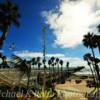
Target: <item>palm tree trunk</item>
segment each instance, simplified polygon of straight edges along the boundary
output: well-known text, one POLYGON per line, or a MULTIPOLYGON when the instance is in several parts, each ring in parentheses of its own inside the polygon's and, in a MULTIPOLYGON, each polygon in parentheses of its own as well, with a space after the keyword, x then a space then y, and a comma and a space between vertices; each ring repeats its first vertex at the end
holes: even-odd
MULTIPOLYGON (((61 82, 62 84, 62 80, 63 72, 63 68, 61 64, 61 74, 60 79, 61 77, 61 82)), ((63 76, 63 78, 64 78, 64 77, 63 76)))
MULTIPOLYGON (((98 73, 95 68, 96 67, 96 63, 94 62, 94 63, 92 61, 92 63, 94 70, 97 81, 98 86, 100 82, 99 76, 100 76, 99 74, 98 76, 98 73), (95 63, 95 65, 93 64, 95 63), (99 79, 99 83, 98 81, 99 79)), ((92 53, 95 60, 95 56, 93 48, 91 48, 92 53)), ((99 92, 99 87, 97 87, 97 88, 99 92)))
POLYGON ((59 74, 59 64, 57 64, 58 66, 58 76, 59 74))
MULTIPOLYGON (((98 79, 100 78, 99 71, 99 67, 97 71, 96 71, 98 79)), ((92 53, 95 60, 95 56, 93 48, 92 47, 92 53)), ((96 67, 96 63, 94 62, 95 63, 95 67, 96 67)), ((100 80, 99 81, 100 83, 100 80)))
POLYGON ((100 55, 100 43, 98 43, 98 49, 100 55))
POLYGON ((62 76, 63 69, 62 64, 61 67, 61 74, 62 76))
MULTIPOLYGON (((93 68, 95 73, 95 77, 97 77, 97 74, 95 68, 95 66, 92 61, 93 68)), ((95 60, 95 56, 93 48, 91 48, 92 54, 95 60)))
POLYGON ((92 54, 95 59, 94 49, 92 48, 91 48, 92 54))
POLYGON ((98 78, 97 76, 99 82, 97 83, 99 83, 98 86, 100 83, 100 77, 99 70, 99 66, 95 64, 96 69, 95 67, 97 74, 98 78))
POLYGON ((53 72, 52 70, 53 80, 54 82, 54 72, 55 74, 54 70, 54 66, 52 66, 53 72))
MULTIPOLYGON (((96 81, 94 73, 92 69, 91 65, 89 65, 93 78, 93 79, 96 84, 96 81)), ((88 63, 89 63, 89 62, 88 61, 88 63)))
POLYGON ((49 78, 50 76, 51 72, 50 68, 50 64, 49 66, 49 78))
POLYGON ((67 72, 66 70, 67 74, 67 78, 69 78, 69 67, 67 65, 67 72))

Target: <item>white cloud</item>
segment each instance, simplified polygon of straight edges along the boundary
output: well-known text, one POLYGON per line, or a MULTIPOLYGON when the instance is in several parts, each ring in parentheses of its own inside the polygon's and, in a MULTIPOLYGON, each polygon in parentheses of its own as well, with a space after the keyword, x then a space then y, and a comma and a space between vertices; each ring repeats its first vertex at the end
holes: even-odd
MULTIPOLYGON (((23 50, 25 51, 15 51, 14 54, 20 57, 25 58, 39 57, 43 57, 43 53, 41 52, 31 52, 27 50, 23 50)), ((54 54, 46 54, 46 57, 54 57, 52 56, 57 57, 61 57, 59 58, 64 57, 66 56, 63 54, 56 53, 54 54)))
POLYGON ((27 50, 23 50, 25 51, 15 51, 14 54, 20 57, 25 58, 40 57, 42 57, 44 55, 40 52, 31 52, 27 50))
POLYGON ((54 54, 47 54, 46 57, 54 57, 52 56, 57 57, 61 57, 59 58, 64 57, 66 56, 63 54, 56 53, 54 54))
POLYGON ((81 44, 84 33, 85 34, 89 31, 94 31, 96 30, 94 26, 98 25, 100 21, 100 0, 76 0, 76 3, 74 0, 70 1, 72 0, 62 0, 59 5, 58 11, 55 12, 53 8, 51 11, 43 11, 42 14, 46 19, 46 23, 49 24, 51 29, 53 29, 53 32, 56 38, 55 43, 55 44, 65 48, 68 47, 73 47, 79 44, 81 44))
MULTIPOLYGON (((76 57, 66 57, 64 54, 58 53, 54 54, 46 54, 46 57, 49 58, 53 56, 54 57, 58 57, 58 58, 63 60, 64 62, 64 66, 66 66, 66 62, 69 62, 70 63, 70 67, 84 66, 86 66, 88 68, 87 64, 83 59, 76 57)), ((14 52, 14 54, 20 57, 25 58, 39 57, 43 57, 43 56, 41 52, 32 52, 25 50, 27 51, 18 51, 14 52)))

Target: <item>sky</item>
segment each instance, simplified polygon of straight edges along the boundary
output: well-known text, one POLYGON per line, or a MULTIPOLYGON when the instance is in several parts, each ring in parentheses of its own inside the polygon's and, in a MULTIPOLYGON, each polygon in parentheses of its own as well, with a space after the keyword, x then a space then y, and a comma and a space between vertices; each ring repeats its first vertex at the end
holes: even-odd
MULTIPOLYGON (((84 65, 86 66, 86 62, 83 61, 83 55, 86 53, 91 52, 91 50, 84 47, 82 43, 83 36, 89 32, 94 32, 95 34, 99 34, 96 28, 96 27, 99 23, 100 19, 100 0, 22 0, 10 0, 18 5, 20 14, 21 14, 20 22, 20 26, 21 27, 17 28, 12 25, 9 30, 7 38, 3 48, 3 53, 9 57, 11 54, 15 54, 21 57, 28 58, 40 56, 42 57, 42 49, 43 51, 42 44, 42 27, 45 26, 47 27, 46 32, 46 57, 50 57, 53 56, 58 57, 64 60, 65 61, 69 61, 71 64, 71 66, 84 65), (9 46, 13 41, 14 43, 14 48, 13 50, 9 50, 9 46)), ((97 49, 96 51, 96 55, 99 56, 97 49)), ((0 2, 4 2, 6 0, 0 0, 0 2)))

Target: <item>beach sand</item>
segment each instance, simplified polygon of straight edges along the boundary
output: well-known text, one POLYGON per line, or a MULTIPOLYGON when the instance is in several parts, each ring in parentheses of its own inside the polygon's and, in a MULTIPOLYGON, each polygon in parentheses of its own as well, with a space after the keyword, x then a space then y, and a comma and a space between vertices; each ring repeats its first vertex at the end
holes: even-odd
POLYGON ((72 82, 66 81, 66 83, 64 84, 57 84, 55 88, 56 88, 60 96, 61 94, 61 92, 64 98, 61 100, 87 100, 87 98, 85 98, 85 94, 88 93, 89 93, 95 88, 90 88, 86 87, 86 83, 84 79, 81 83, 77 84, 76 85, 75 80, 70 81, 72 82))

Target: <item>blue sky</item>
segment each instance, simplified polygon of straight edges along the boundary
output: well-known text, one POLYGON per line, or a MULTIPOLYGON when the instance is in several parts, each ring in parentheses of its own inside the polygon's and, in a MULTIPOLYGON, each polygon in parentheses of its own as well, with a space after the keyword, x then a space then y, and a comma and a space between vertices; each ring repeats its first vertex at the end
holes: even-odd
MULTIPOLYGON (((15 49, 16 51, 23 50, 28 50, 38 52, 38 51, 42 51, 42 45, 41 40, 42 42, 41 38, 42 39, 41 35, 42 31, 41 31, 43 26, 45 23, 43 18, 42 17, 41 12, 44 10, 48 10, 55 6, 57 4, 56 0, 55 0, 52 2, 49 0, 30 0, 22 2, 21 0, 11 0, 14 2, 19 6, 19 10, 21 14, 20 24, 20 28, 17 28, 13 26, 11 27, 8 33, 7 39, 5 44, 4 49, 5 53, 9 54, 7 53, 9 52, 8 48, 10 43, 13 42, 15 43, 15 49)), ((51 33, 52 31, 48 28, 46 37, 48 41, 47 40, 47 44, 51 44, 48 46, 48 52, 52 51, 50 50, 49 49, 53 47, 51 46, 53 45, 51 45, 53 41, 54 37, 51 33)))
MULTIPOLYGON (((88 32, 89 31, 93 31, 93 33, 96 29, 95 28, 97 24, 98 20, 96 20, 95 13, 93 13, 97 11, 97 13, 98 13, 100 5, 95 5, 95 7, 97 10, 94 9, 94 3, 99 4, 100 4, 99 0, 80 0, 80 3, 79 0, 75 2, 67 0, 62 0, 64 1, 58 0, 14 0, 10 0, 15 3, 19 6, 19 10, 21 14, 20 23, 20 27, 18 28, 14 27, 13 25, 11 26, 3 49, 5 55, 10 56, 13 52, 22 53, 25 51, 27 51, 27 53, 33 52, 34 53, 42 52, 42 27, 45 25, 47 25, 46 37, 46 52, 49 54, 62 54, 67 57, 76 58, 82 58, 85 53, 90 52, 90 50, 86 48, 82 45, 82 36, 88 32), (12 52, 9 50, 9 46, 12 42, 14 42, 15 46, 12 52), (89 27, 93 26, 92 27, 92 28, 89 27), (95 22, 94 20, 95 18, 95 22)), ((96 54, 98 55, 97 51, 96 54)), ((5 0, 0 0, 3 1, 5 0)))

